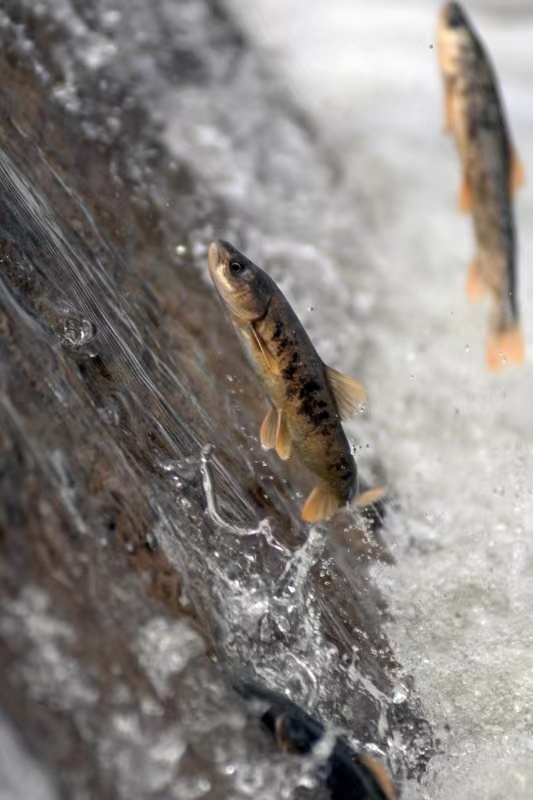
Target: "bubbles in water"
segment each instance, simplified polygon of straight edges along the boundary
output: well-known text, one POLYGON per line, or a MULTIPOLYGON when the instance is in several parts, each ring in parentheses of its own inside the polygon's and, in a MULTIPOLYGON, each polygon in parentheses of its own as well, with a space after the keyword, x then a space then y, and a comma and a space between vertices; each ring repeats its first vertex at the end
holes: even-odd
POLYGON ((62 330, 60 334, 60 340, 64 347, 71 350, 79 350, 86 349, 94 340, 97 331, 94 323, 84 318, 72 315, 63 321, 62 330))

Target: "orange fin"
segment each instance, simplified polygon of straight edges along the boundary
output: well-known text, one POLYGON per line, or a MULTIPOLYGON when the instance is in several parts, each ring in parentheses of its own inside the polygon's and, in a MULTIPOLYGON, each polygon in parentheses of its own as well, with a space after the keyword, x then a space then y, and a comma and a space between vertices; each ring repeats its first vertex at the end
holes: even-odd
POLYGON ((375 779, 378 783, 387 799, 388 800, 393 800, 394 796, 394 788, 392 779, 386 768, 378 761, 370 756, 365 754, 359 754, 357 758, 358 761, 371 772, 375 779))
POLYGON ((365 404, 367 397, 367 390, 360 382, 330 367, 325 366, 326 375, 335 399, 341 420, 346 420, 352 417, 365 404))
POLYGON ((302 510, 301 519, 307 522, 315 522, 327 519, 333 515, 341 505, 338 496, 320 487, 315 487, 311 492, 306 501, 302 510))
POLYGON ((459 207, 462 212, 466 213, 472 210, 472 194, 470 185, 465 175, 462 181, 460 189, 459 198, 459 207))
POLYGON ((490 336, 487 347, 487 362, 489 369, 493 372, 497 372, 503 369, 507 365, 522 365, 525 360, 525 347, 522 332, 519 326, 513 328, 490 336))
POLYGON ((509 179, 509 189, 512 196, 525 184, 525 171, 523 165, 516 152, 513 147, 511 154, 511 165, 509 179))
POLYGON ((268 412, 264 419, 260 429, 260 436, 261 446, 266 450, 272 450, 276 445, 276 439, 278 423, 278 412, 272 407, 268 412))
POLYGON ((289 460, 292 448, 292 443, 285 419, 281 411, 278 410, 277 415, 277 427, 275 443, 276 451, 281 460, 289 460))
POLYGON ((482 279, 479 267, 479 263, 477 259, 474 259, 470 264, 467 277, 466 288, 467 299, 471 302, 476 301, 483 297, 483 295, 487 293, 487 288, 482 279))
POLYGON ((363 507, 371 505, 375 503, 381 499, 386 495, 386 487, 382 486, 380 487, 375 487, 372 489, 367 490, 359 495, 358 496, 355 501, 355 505, 358 507, 363 507))
POLYGON ((449 81, 445 80, 444 85, 444 113, 443 132, 448 133, 452 132, 453 128, 452 103, 452 90, 449 81))

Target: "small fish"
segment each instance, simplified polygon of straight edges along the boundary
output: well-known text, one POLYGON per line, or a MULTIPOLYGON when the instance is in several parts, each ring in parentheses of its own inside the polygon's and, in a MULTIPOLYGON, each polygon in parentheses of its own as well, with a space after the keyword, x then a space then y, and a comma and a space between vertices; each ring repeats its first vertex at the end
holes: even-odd
MULTIPOLYGON (((282 460, 288 459, 295 448, 303 462, 319 478, 319 484, 314 488, 304 504, 302 515, 303 521, 318 521, 330 517, 341 507, 352 502, 358 493, 357 468, 341 423, 355 413, 366 401, 366 391, 360 383, 325 365, 321 360, 298 318, 279 288, 267 274, 227 242, 217 241, 210 245, 208 253, 209 270, 216 288, 227 309, 245 352, 271 406, 260 428, 260 439, 264 450, 274 449, 282 460)), ((382 496, 383 489, 374 489, 364 493, 357 500, 359 505, 371 504, 382 496)))
POLYGON ((444 129, 455 136, 463 176, 459 204, 462 211, 472 211, 477 249, 477 254, 470 267, 467 282, 468 299, 474 300, 485 294, 490 295, 493 305, 487 349, 487 364, 492 371, 498 371, 505 363, 522 364, 525 356, 517 299, 516 250, 512 196, 524 182, 524 171, 512 144, 494 71, 489 58, 469 19, 458 3, 449 1, 442 9, 438 29, 438 52, 444 83, 445 102, 444 129))
MULTIPOLYGON (((335 737, 332 748, 323 767, 325 774, 325 781, 332 800, 394 800, 394 787, 391 777, 383 765, 369 755, 352 750, 343 738, 335 737)), ((285 696, 251 683, 246 683, 235 687, 245 698, 260 705, 262 713, 261 720, 264 726, 270 733, 280 750, 286 753, 303 756, 310 754, 326 733, 324 725, 315 719, 285 696)))

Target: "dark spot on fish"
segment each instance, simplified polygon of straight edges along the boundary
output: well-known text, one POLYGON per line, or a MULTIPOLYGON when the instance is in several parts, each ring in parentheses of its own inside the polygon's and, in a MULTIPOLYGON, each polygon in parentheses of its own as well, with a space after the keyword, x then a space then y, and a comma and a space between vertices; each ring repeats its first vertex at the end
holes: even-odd
POLYGON ((284 338, 280 340, 278 347, 278 353, 282 353, 286 348, 292 344, 291 339, 288 337, 284 337, 284 338))
POLYGON ((276 320, 274 328, 273 339, 274 341, 279 340, 281 336, 283 331, 283 324, 280 320, 276 320))
POLYGON ((341 456, 335 465, 334 470, 339 474, 339 478, 343 481, 354 481, 354 475, 353 460, 349 459, 345 456, 341 456))
POLYGON ((300 365, 299 356, 295 351, 292 356, 289 365, 283 369, 282 374, 284 378, 288 381, 292 380, 300 365))
POLYGON ((320 397, 315 396, 321 392, 321 385, 315 379, 307 379, 300 388, 298 395, 301 401, 299 409, 299 413, 307 416, 317 427, 332 417, 327 408, 328 404, 320 397))
POLYGON ((299 390, 299 395, 300 399, 308 398, 317 391, 321 388, 319 383, 312 379, 308 379, 299 390))

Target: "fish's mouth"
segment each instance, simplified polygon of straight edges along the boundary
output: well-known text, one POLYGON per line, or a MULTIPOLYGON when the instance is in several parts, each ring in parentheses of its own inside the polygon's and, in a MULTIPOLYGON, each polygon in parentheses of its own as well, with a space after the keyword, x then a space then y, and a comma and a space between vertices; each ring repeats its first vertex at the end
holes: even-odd
POLYGON ((217 273, 221 260, 221 249, 219 241, 214 241, 209 245, 208 252, 208 264, 211 277, 215 280, 217 273))

